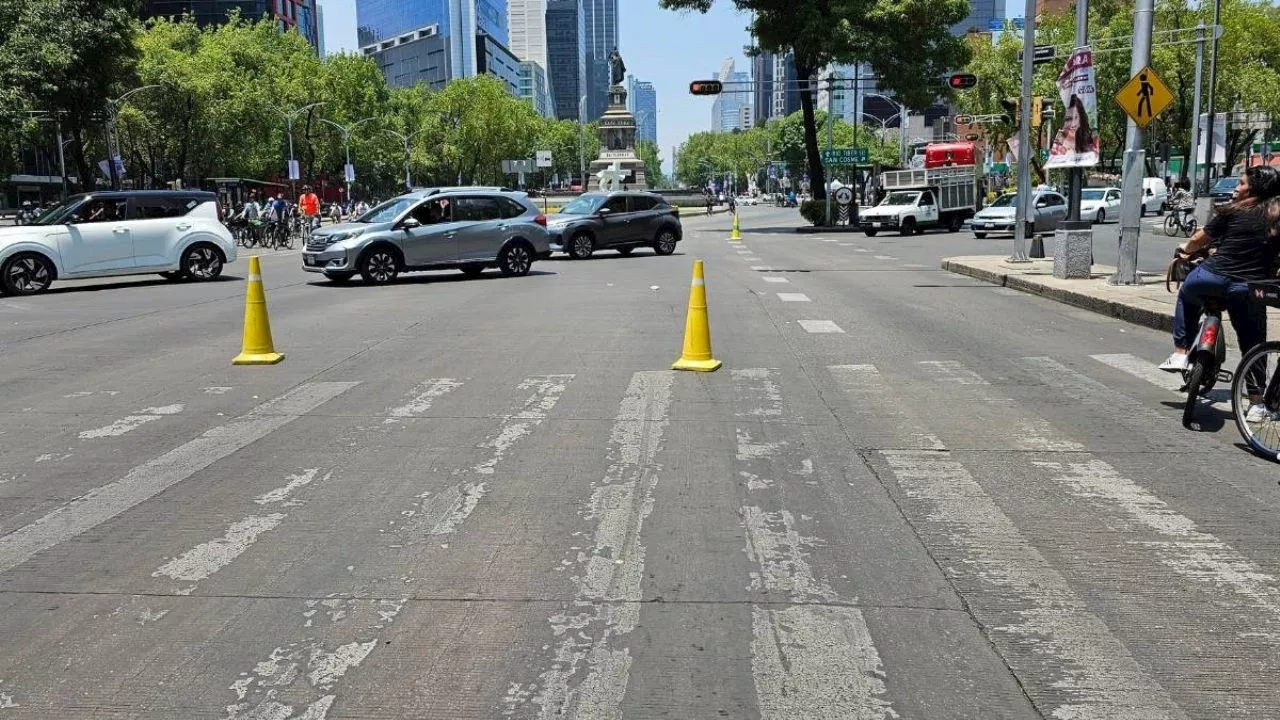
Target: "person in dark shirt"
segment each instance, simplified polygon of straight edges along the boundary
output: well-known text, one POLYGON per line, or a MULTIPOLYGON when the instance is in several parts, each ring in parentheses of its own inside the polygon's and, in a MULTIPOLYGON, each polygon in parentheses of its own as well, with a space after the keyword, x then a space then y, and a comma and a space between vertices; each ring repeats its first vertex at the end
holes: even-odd
POLYGON ((1271 279, 1280 236, 1280 173, 1273 167, 1261 166, 1248 169, 1235 189, 1231 204, 1221 210, 1179 249, 1179 255, 1189 255, 1213 244, 1215 252, 1188 275, 1180 289, 1176 305, 1173 336, 1175 351, 1160 367, 1163 371, 1182 372, 1188 365, 1188 353, 1197 333, 1205 299, 1223 299, 1243 355, 1266 338, 1266 308, 1256 305, 1249 297, 1247 282, 1271 279))

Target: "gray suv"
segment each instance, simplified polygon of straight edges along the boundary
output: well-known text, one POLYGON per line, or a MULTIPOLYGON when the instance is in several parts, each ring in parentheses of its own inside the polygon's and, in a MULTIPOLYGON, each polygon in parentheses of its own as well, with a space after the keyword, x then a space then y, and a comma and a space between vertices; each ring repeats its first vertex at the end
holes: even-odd
POLYGON ((303 270, 322 274, 333 282, 345 282, 358 273, 369 284, 391 283, 402 271, 457 269, 472 277, 480 276, 486 268, 497 267, 504 276, 523 276, 529 272, 534 261, 551 255, 545 218, 523 193, 480 188, 420 189, 384 202, 356 220, 318 229, 309 237, 303 255, 303 270))
POLYGON ((678 211, 657 194, 635 191, 587 192, 563 206, 558 213, 547 217, 552 250, 567 252, 573 259, 586 259, 597 249, 612 249, 628 256, 636 247, 652 247, 657 255, 671 255, 683 235, 678 211))

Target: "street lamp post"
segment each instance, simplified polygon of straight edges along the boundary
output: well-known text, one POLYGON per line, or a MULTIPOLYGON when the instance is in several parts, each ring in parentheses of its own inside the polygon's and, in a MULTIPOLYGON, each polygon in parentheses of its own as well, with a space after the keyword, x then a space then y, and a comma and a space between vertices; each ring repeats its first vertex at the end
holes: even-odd
POLYGON ((583 95, 580 99, 579 106, 579 122, 578 143, 580 166, 580 180, 582 191, 586 192, 589 190, 586 179, 586 167, 584 141, 583 134, 585 131, 586 119, 585 121, 587 96, 583 95))
MULTIPOLYGON (((909 111, 906 105, 898 102, 894 99, 881 93, 870 92, 865 93, 866 97, 879 97, 887 101, 891 104, 898 110, 899 124, 899 134, 900 138, 899 145, 899 162, 900 166, 905 167, 906 163, 906 156, 907 138, 909 119, 909 111)), ((885 123, 892 119, 892 115, 885 123)))
POLYGON ((295 160, 292 133, 292 125, 294 120, 304 112, 315 107, 326 104, 322 101, 307 105, 290 112, 288 112, 275 108, 286 120, 289 152, 289 161, 288 172, 291 182, 291 192, 296 199, 296 180, 294 170, 295 160))
POLYGON ((385 133, 391 134, 401 140, 403 144, 405 155, 405 183, 407 191, 412 189, 410 166, 410 142, 412 138, 425 131, 425 127, 411 133, 405 134, 392 130, 384 130, 385 133))
POLYGON ((108 123, 108 166, 112 189, 121 190, 121 182, 114 158, 119 154, 119 139, 117 133, 117 125, 119 108, 128 97, 145 90, 162 87, 158 84, 151 84, 136 88, 127 92, 115 99, 107 101, 108 123))
POLYGON ((346 160, 344 168, 344 178, 346 182, 346 199, 348 203, 352 202, 351 188, 354 171, 351 161, 350 146, 350 138, 353 131, 362 124, 379 119, 376 117, 367 117, 345 126, 323 118, 319 120, 337 129, 343 134, 346 160))

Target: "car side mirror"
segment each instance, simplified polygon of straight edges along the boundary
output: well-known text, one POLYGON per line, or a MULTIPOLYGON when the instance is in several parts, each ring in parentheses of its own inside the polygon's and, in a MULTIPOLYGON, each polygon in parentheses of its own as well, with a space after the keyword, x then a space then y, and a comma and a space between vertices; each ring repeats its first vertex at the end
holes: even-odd
POLYGON ((597 211, 597 215, 603 217, 611 213, 613 211, 609 208, 601 208, 597 211))
POLYGON ((1035 206, 1038 208, 1046 207, 1048 203, 1047 202, 1047 201, 1042 199, 1036 201, 1035 206))
POLYGON ((421 227, 421 222, 413 217, 406 217, 401 223, 401 227, 405 230, 410 230, 421 227))

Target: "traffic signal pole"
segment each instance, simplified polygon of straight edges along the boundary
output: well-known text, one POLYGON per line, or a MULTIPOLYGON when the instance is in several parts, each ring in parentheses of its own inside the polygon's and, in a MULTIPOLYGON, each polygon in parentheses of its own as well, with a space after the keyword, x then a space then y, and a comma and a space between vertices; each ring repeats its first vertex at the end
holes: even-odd
MULTIPOLYGON (((1128 121, 1122 175, 1123 179, 1120 221, 1119 255, 1116 272, 1109 280, 1114 285, 1138 285, 1138 246, 1141 229, 1141 217, 1144 200, 1143 181, 1145 174, 1145 152, 1142 147, 1143 131, 1131 117, 1128 121)), ((1135 19, 1131 60, 1131 76, 1136 75, 1150 64, 1153 23, 1154 0, 1135 0, 1135 19)))
MULTIPOLYGON (((1068 214, 1067 221, 1076 222, 1081 221, 1080 210, 1084 180, 1084 168, 1076 167, 1070 170, 1069 181, 1068 214)), ((1077 0, 1076 7, 1075 48, 1080 48, 1088 44, 1088 0, 1077 0)))
POLYGON ((1018 136, 1018 152, 1019 177, 1017 193, 1017 211, 1014 230, 1014 250, 1010 262, 1030 262, 1025 249, 1027 219, 1032 217, 1031 156, 1030 137, 1032 76, 1033 72, 1036 22, 1036 0, 1025 0, 1025 11, 1022 62, 1020 117, 1018 136))

